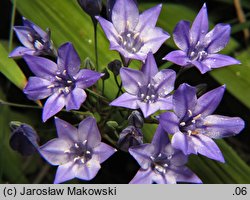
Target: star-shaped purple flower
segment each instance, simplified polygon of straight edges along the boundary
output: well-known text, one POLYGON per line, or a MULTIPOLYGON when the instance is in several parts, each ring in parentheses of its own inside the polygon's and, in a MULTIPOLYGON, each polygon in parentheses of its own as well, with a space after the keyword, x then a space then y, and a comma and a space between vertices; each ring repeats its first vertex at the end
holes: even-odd
POLYGON ((20 57, 27 54, 30 55, 53 55, 55 54, 53 44, 50 38, 50 32, 48 28, 46 32, 32 22, 23 17, 23 25, 25 26, 15 26, 14 29, 15 32, 20 41, 24 46, 17 47, 17 48, 12 51, 9 55, 9 57, 20 57))
POLYGON ((135 59, 144 61, 150 51, 154 53, 158 50, 165 40, 169 38, 169 34, 163 31, 161 28, 155 27, 157 20, 161 10, 162 5, 159 5, 145 11, 140 15, 136 3, 132 0, 117 0, 114 5, 112 11, 112 23, 108 21, 101 17, 97 17, 107 37, 110 42, 110 50, 117 50, 124 58, 128 59, 135 59))
POLYGON ((53 139, 48 142, 39 148, 40 154, 52 165, 59 165, 54 182, 55 183, 61 183, 69 180, 75 178, 86 180, 90 180, 94 178, 100 169, 101 168, 100 164, 110 157, 116 150, 110 146, 106 144, 101 142, 101 136, 98 129, 95 119, 91 117, 88 117, 80 123, 78 129, 66 122, 58 118, 55 118, 55 122, 58 136, 58 138, 53 139))
POLYGON ((141 168, 140 169, 130 183, 135 184, 149 184, 153 183, 164 184, 174 184, 177 182, 181 182, 202 183, 200 179, 190 170, 184 165, 187 163, 188 158, 179 150, 173 148, 166 133, 160 124, 157 129, 151 144, 144 144, 137 146, 131 147, 129 150, 130 154, 136 159, 139 164, 141 168))
POLYGON ((86 94, 84 89, 93 85, 103 74, 90 70, 86 69, 80 69, 81 62, 79 57, 72 44, 70 43, 64 43, 58 50, 58 55, 57 64, 48 59, 40 57, 28 55, 25 55, 24 58, 28 65, 30 69, 36 76, 30 77, 24 91, 28 98, 32 100, 36 100, 43 99, 49 97, 46 102, 43 109, 43 115, 42 117, 44 122, 51 117, 57 113, 65 106, 67 111, 74 109, 79 109, 81 105, 86 99, 86 94))
POLYGON ((244 127, 244 121, 238 117, 230 117, 218 115, 210 115, 215 111, 223 96, 225 90, 225 86, 219 87, 206 93, 197 99, 196 93, 196 89, 186 84, 181 84, 174 94, 173 97, 174 112, 167 112, 160 115, 159 121, 162 126, 169 134, 173 134, 172 141, 173 147, 182 150, 185 155, 192 154, 201 154, 209 158, 223 162, 225 161, 222 154, 216 143, 211 139, 218 139, 235 135, 239 133, 244 127))
POLYGON ((158 110, 167 110, 172 109, 172 96, 170 94, 174 88, 174 84, 176 76, 176 73, 170 69, 166 69, 159 71, 152 53, 149 53, 144 65, 142 67, 141 71, 123 67, 120 71, 120 75, 122 80, 123 87, 125 88, 126 92, 112 102, 111 101, 110 105, 115 106, 119 106, 134 109, 140 108, 142 111, 145 118, 152 114, 158 110))
POLYGON ((172 51, 162 59, 170 61, 181 66, 187 67, 196 66, 200 71, 203 74, 213 69, 236 64, 241 64, 238 60, 226 55, 219 54, 217 53, 226 46, 229 41, 230 37, 230 25, 226 24, 217 24, 209 33, 208 30, 209 26, 207 12, 206 4, 204 4, 194 21, 191 28, 189 28, 191 24, 187 21, 180 21, 176 26, 173 33, 173 38, 176 44, 181 50, 172 51))

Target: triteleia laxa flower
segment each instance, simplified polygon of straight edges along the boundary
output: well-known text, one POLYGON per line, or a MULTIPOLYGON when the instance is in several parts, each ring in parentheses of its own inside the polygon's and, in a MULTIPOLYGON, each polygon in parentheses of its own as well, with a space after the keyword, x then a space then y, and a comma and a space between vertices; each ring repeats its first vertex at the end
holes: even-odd
POLYGON ((244 121, 238 117, 230 117, 218 115, 212 115, 222 98, 225 90, 225 86, 219 87, 206 93, 197 99, 196 93, 196 89, 186 84, 181 84, 174 94, 173 97, 174 112, 167 112, 160 115, 159 120, 162 126, 169 134, 173 134, 172 140, 171 140, 173 147, 182 150, 185 155, 192 154, 201 154, 209 158, 223 162, 224 160, 222 153, 216 144, 213 140, 238 134, 244 127, 244 121))
POLYGON ((55 118, 55 122, 58 136, 58 138, 53 139, 48 142, 39 148, 40 154, 52 165, 59 165, 56 174, 55 178, 54 183, 59 183, 67 181, 74 178, 78 178, 84 180, 89 180, 93 179, 101 168, 100 164, 110 157, 116 150, 110 146, 102 142, 101 141, 101 136, 98 129, 95 119, 90 116, 82 121, 79 125, 78 129, 70 124, 58 118, 55 118))
POLYGON ((144 116, 147 117, 155 112, 159 110, 167 110, 172 109, 172 95, 170 94, 174 88, 174 84, 176 76, 176 73, 170 69, 166 69, 159 71, 152 53, 149 53, 144 65, 142 67, 141 71, 128 68, 124 67, 120 69, 120 74, 122 81, 123 87, 125 88, 126 92, 116 99, 109 104, 115 106, 119 106, 128 108, 132 109, 136 109, 140 108, 144 116))
POLYGON ((191 27, 188 21, 180 21, 176 26, 173 33, 173 38, 176 45, 181 49, 173 51, 166 55, 163 59, 170 61, 181 66, 186 67, 196 66, 200 71, 203 74, 213 69, 236 64, 241 64, 238 60, 226 55, 219 54, 217 53, 226 46, 229 41, 230 37, 230 25, 221 23, 216 25, 209 33, 208 31, 209 25, 208 20, 206 4, 205 3, 196 17, 191 27))
POLYGON ((158 50, 165 40, 169 38, 169 34, 163 31, 161 28, 155 27, 157 20, 161 10, 162 5, 159 5, 145 11, 140 15, 136 3, 132 0, 117 0, 114 5, 112 11, 112 22, 108 21, 101 17, 97 17, 107 37, 110 42, 110 50, 116 50, 127 60, 131 59, 135 59, 144 61, 150 51, 154 53, 158 50))
POLYGON ((23 25, 25 26, 15 26, 14 29, 15 32, 20 41, 24 46, 20 46, 13 50, 9 55, 9 57, 20 57, 27 54, 30 55, 52 55, 56 54, 54 49, 53 44, 50 38, 50 32, 48 28, 46 32, 42 30, 39 26, 35 25, 34 23, 23 17, 23 25))
POLYGON ((170 142, 168 136, 161 126, 159 125, 152 140, 151 144, 144 144, 137 146, 131 147, 129 150, 130 154, 134 157, 140 166, 140 169, 130 183, 133 184, 149 184, 153 183, 164 184, 174 184, 177 182, 182 182, 201 183, 201 180, 190 170, 185 166, 188 160, 187 156, 183 154, 180 150, 177 150, 172 147, 170 142))
POLYGON ((24 89, 24 93, 26 94, 29 99, 34 100, 43 99, 49 97, 46 102, 43 109, 43 121, 45 121, 57 113, 65 106, 67 111, 74 109, 79 109, 81 105, 85 100, 87 96, 84 89, 93 85, 103 74, 90 70, 86 69, 80 69, 81 62, 79 57, 72 44, 70 43, 64 43, 58 50, 58 55, 57 64, 48 59, 40 57, 28 55, 25 55, 24 58, 32 72, 36 75, 29 78, 28 82, 24 89))

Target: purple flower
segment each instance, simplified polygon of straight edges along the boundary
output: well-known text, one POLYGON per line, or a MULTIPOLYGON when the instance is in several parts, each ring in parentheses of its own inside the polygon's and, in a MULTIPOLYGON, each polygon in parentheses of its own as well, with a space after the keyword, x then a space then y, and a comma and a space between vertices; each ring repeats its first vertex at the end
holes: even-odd
POLYGON ((53 44, 50 38, 50 32, 48 28, 46 32, 41 29, 41 28, 30 21, 23 17, 23 25, 25 26, 15 26, 14 29, 20 41, 24 46, 17 47, 17 48, 12 51, 9 55, 9 57, 19 57, 25 55, 53 55, 55 54, 53 44))
POLYGON ((184 165, 187 163, 188 158, 180 151, 173 148, 169 142, 169 139, 167 135, 164 131, 160 124, 157 129, 151 144, 145 144, 137 146, 131 147, 129 150, 130 154, 136 159, 139 164, 141 168, 137 173, 130 183, 135 184, 149 184, 153 183, 164 184, 174 184, 177 182, 181 182, 202 183, 200 179, 190 170, 184 165))
POLYGON ((81 62, 79 57, 72 44, 70 43, 64 43, 58 50, 58 55, 57 64, 45 58, 34 56, 29 55, 25 55, 24 58, 31 70, 36 76, 30 77, 28 83, 24 89, 24 93, 26 94, 29 99, 34 100, 43 99, 49 97, 46 102, 44 106, 43 113, 43 118, 42 116, 44 122, 51 117, 57 113, 65 106, 67 111, 74 109, 79 109, 81 105, 86 99, 86 94, 83 89, 91 86, 103 75, 97 72, 86 69, 80 69, 81 62))
POLYGON ((163 31, 161 28, 155 27, 157 20, 161 10, 162 5, 159 5, 145 11, 140 15, 136 3, 132 0, 117 0, 114 5, 112 11, 112 23, 108 21, 101 17, 97 17, 107 37, 110 42, 110 50, 116 50, 127 59, 135 59, 144 61, 150 51, 154 53, 158 50, 165 40, 169 38, 169 34, 163 31))
POLYGON ((174 94, 173 97, 174 112, 167 112, 160 115, 159 121, 162 126, 169 134, 173 134, 172 141, 171 140, 173 147, 182 150, 185 155, 192 154, 201 154, 215 160, 222 162, 224 162, 223 156, 220 150, 216 144, 212 139, 217 139, 238 134, 244 127, 244 121, 238 117, 230 117, 218 115, 210 115, 215 111, 223 96, 225 90, 225 86, 219 87, 206 93, 197 99, 196 93, 196 89, 186 84, 181 84, 174 94))
POLYGON ((40 147, 39 151, 42 156, 52 165, 59 165, 54 182, 55 183, 59 183, 67 181, 76 177, 77 178, 85 180, 89 180, 93 179, 101 168, 100 164, 110 157, 116 150, 110 146, 106 144, 101 142, 101 136, 98 129, 95 119, 91 117, 88 117, 80 123, 78 129, 66 122, 58 118, 55 118, 55 122, 57 130, 58 138, 53 139, 48 142, 40 147))
POLYGON ((225 47, 229 41, 230 37, 230 25, 226 24, 217 24, 209 33, 208 30, 209 26, 207 13, 206 4, 204 4, 194 21, 191 28, 189 28, 191 24, 187 21, 180 21, 175 28, 173 35, 174 40, 176 45, 181 49, 179 50, 173 51, 166 55, 163 59, 167 60, 184 67, 196 66, 200 71, 203 74, 215 68, 219 68, 225 66, 237 64, 241 64, 239 61, 229 56, 218 54, 217 53, 225 47))
POLYGON ((147 117, 158 110, 167 110, 172 109, 172 95, 169 93, 174 89, 174 85, 176 74, 173 70, 169 69, 165 69, 159 72, 152 53, 149 53, 145 63, 142 67, 141 71, 123 67, 120 71, 120 75, 122 80, 123 87, 125 88, 126 92, 109 104, 115 106, 119 106, 134 109, 140 108, 142 110, 144 117, 147 117))

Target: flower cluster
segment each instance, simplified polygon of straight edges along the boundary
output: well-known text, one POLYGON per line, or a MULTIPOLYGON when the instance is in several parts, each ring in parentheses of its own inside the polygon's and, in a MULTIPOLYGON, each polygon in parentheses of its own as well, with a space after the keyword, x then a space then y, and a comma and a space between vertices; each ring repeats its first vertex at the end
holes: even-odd
MULTIPOLYGON (((65 121, 55 117, 55 123, 58 137, 39 147, 33 135, 32 141, 41 156, 51 164, 58 166, 54 183, 60 183, 75 178, 86 180, 92 180, 101 168, 100 164, 112 155, 116 149, 102 142, 101 139, 106 139, 114 146, 131 154, 141 167, 130 183, 146 183, 173 184, 179 182, 203 183, 186 165, 189 154, 199 154, 221 162, 225 162, 222 152, 213 140, 236 135, 244 128, 244 121, 238 117, 230 117, 213 114, 222 99, 225 89, 225 84, 198 97, 197 88, 186 83, 181 84, 175 89, 177 76, 173 69, 165 69, 159 70, 154 55, 170 35, 156 25, 162 6, 158 5, 139 14, 138 7, 134 0, 120 0, 112 1, 112 10, 108 10, 110 19, 99 16, 102 6, 100 0, 93 4, 88 1, 78 1, 79 5, 91 16, 95 26, 98 21, 110 43, 110 49, 118 51, 121 56, 121 62, 116 60, 110 63, 108 67, 113 73, 118 89, 117 97, 111 101, 103 96, 105 83, 110 77, 108 73, 102 80, 102 92, 99 92, 99 85, 95 83, 105 74, 81 67, 81 59, 70 42, 61 45, 56 51, 50 38, 50 31, 44 32, 41 28, 24 18, 23 20, 24 26, 16 26, 14 30, 24 47, 18 47, 11 53, 9 57, 23 57, 34 75, 30 77, 23 91, 29 99, 35 101, 47 98, 44 103, 42 117, 43 123, 66 107, 65 111, 80 110, 84 119, 79 122, 78 129, 65 121), (142 126, 144 122, 158 124, 151 143, 144 143, 142 126), (133 59, 141 61, 141 69, 128 68, 133 59), (113 136, 106 128, 107 123, 112 124, 113 136), (95 110, 99 111, 100 121, 93 118, 95 110), (86 88, 93 86, 88 91, 92 98, 87 99, 86 88), (126 116, 128 120, 128 126, 121 122, 118 126, 118 121, 126 121, 126 116), (93 114, 89 106, 96 104, 93 114), (50 57, 57 60, 56 64, 50 57), (49 54, 49 58, 43 56, 49 54)), ((190 28, 190 22, 180 21, 176 26, 173 32, 173 40, 180 49, 169 53, 162 59, 170 61, 184 68, 196 67, 203 74, 213 69, 241 63, 237 60, 227 55, 218 54, 228 43, 230 36, 230 26, 226 24, 218 24, 208 33, 208 20, 206 4, 204 4, 190 28)))

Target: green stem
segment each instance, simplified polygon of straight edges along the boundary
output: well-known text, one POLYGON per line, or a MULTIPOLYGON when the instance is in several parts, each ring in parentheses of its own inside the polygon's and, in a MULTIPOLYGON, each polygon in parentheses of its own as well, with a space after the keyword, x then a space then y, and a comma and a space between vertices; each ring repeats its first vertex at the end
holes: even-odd
MULTIPOLYGON (((25 108, 36 109, 43 109, 43 107, 29 105, 19 104, 8 102, 4 101, 0 99, 0 106, 1 104, 3 105, 15 107, 25 108)), ((93 116, 93 114, 92 113, 87 111, 87 112, 78 111, 74 110, 69 111, 76 114, 85 115, 89 115, 93 116)), ((70 112, 65 110, 65 109, 60 110, 64 112, 70 112)))
POLYGON ((96 71, 99 71, 98 55, 97 38, 97 22, 96 21, 92 19, 93 24, 94 28, 94 39, 95 53, 96 67, 96 71))
POLYGON ((11 25, 9 35, 9 47, 8 45, 9 54, 12 50, 13 36, 13 28, 15 20, 16 6, 16 0, 13 0, 12 12, 11 21, 11 25))
POLYGON ((118 87, 118 91, 116 95, 116 99, 119 95, 121 91, 122 93, 121 89, 122 87, 122 83, 119 83, 117 78, 118 77, 114 75, 114 77, 116 84, 118 87))
POLYGON ((89 92, 91 94, 103 100, 103 102, 107 103, 108 105, 110 103, 108 99, 101 95, 97 93, 92 91, 92 90, 86 88, 85 90, 89 92))

